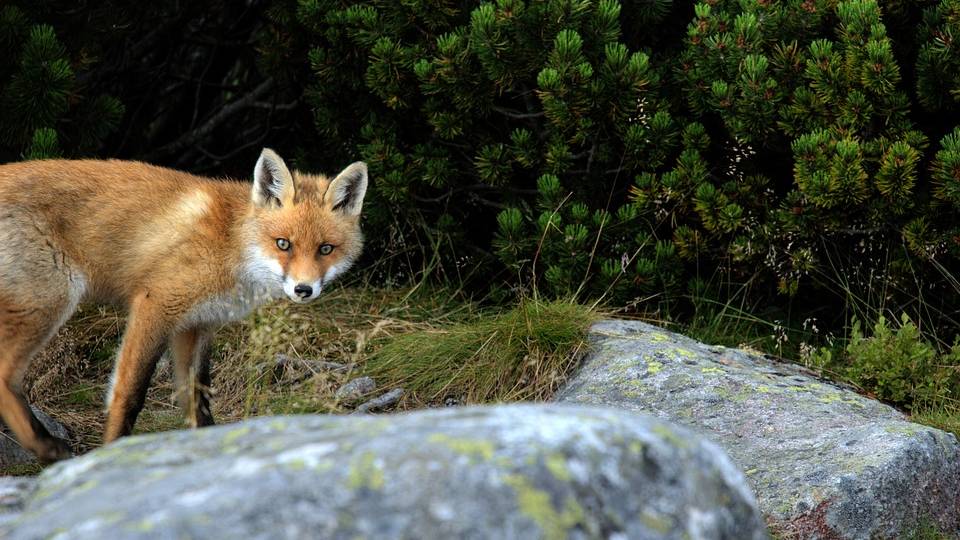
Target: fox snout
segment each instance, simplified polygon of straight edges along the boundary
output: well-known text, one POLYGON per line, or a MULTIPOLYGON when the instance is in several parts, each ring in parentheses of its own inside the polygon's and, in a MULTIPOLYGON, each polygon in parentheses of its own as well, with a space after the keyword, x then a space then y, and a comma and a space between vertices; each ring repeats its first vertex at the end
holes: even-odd
POLYGON ((307 303, 317 298, 321 294, 323 287, 323 283, 321 279, 313 281, 301 281, 287 276, 284 280, 283 288, 286 295, 293 301, 297 303, 307 303))

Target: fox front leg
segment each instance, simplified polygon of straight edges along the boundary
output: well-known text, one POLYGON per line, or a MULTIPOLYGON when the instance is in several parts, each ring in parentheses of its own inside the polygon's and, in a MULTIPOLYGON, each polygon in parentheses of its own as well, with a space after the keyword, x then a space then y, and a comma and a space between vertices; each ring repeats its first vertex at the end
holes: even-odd
POLYGON ((167 336, 172 328, 172 322, 157 302, 151 298, 148 292, 135 298, 131 305, 130 314, 108 394, 107 420, 104 432, 104 443, 108 443, 120 437, 131 433, 137 417, 144 404, 149 383, 162 352, 167 336))

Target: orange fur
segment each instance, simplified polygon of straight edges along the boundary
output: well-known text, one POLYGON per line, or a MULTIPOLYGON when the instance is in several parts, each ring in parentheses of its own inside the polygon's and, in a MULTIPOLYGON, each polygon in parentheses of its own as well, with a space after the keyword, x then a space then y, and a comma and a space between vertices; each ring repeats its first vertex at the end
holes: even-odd
MULTIPOLYGON (((125 306, 130 313, 110 392, 105 442, 131 432, 157 359, 168 342, 174 353, 180 394, 195 378, 210 384, 203 352, 213 327, 243 316, 257 304, 285 295, 298 302, 313 300, 324 284, 349 266, 362 250, 359 215, 366 186, 366 166, 354 163, 334 179, 289 171, 277 154, 265 149, 256 167, 254 185, 225 180, 213 180, 137 162, 51 160, 0 165, 0 413, 22 444, 47 462, 66 456, 66 446, 43 430, 28 409, 20 388, 22 375, 31 358, 72 313, 80 299, 125 306), (278 238, 290 242, 287 251, 278 247, 278 238), (324 244, 334 246, 329 254, 319 253, 324 244)), ((186 411, 194 426, 212 423, 204 394, 180 401, 198 409, 186 411)))

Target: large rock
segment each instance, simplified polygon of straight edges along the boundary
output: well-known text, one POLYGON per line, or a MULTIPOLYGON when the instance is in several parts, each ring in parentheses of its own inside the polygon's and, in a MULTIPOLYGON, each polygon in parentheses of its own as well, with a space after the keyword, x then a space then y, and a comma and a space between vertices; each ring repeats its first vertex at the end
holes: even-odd
POLYGON ((557 401, 612 406, 651 413, 690 426, 720 444, 745 471, 773 530, 791 538, 902 538, 925 520, 952 534, 960 528, 960 446, 953 434, 909 422, 895 409, 819 379, 800 367, 770 360, 754 353, 706 345, 640 322, 606 321, 596 324, 591 331, 592 352, 579 373, 558 393, 557 401))
POLYGON ((689 431, 645 415, 597 408, 557 405, 446 409, 389 416, 333 417, 312 416, 265 418, 227 426, 127 438, 84 456, 53 466, 44 472, 21 517, 7 533, 13 539, 47 538, 61 533, 64 538, 411 538, 602 538, 766 539, 765 527, 744 478, 720 448, 689 431))
MULTIPOLYGON (((33 454, 26 450, 17 442, 15 437, 7 427, 0 422, 0 468, 5 468, 17 465, 29 463, 36 463, 37 460, 33 454)), ((69 439, 70 436, 68 430, 61 424, 39 409, 32 407, 33 412, 38 419, 47 429, 53 435, 62 439, 69 439)))
POLYGON ((0 477, 0 531, 11 522, 18 517, 22 510, 26 499, 35 487, 36 479, 29 477, 0 477))

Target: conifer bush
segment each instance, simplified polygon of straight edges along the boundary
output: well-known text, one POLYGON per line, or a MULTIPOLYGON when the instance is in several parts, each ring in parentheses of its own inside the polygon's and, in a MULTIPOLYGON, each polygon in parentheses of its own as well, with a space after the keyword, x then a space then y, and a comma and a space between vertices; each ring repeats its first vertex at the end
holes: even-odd
POLYGON ((618 293, 632 294, 635 288, 651 292, 678 282, 676 248, 668 241, 656 239, 640 224, 635 206, 623 202, 634 171, 665 163, 680 145, 685 124, 675 119, 662 91, 664 71, 652 69, 648 52, 640 51, 634 31, 625 35, 621 21, 628 20, 634 29, 655 27, 671 14, 671 1, 622 3, 604 0, 551 2, 489 1, 474 6, 427 2, 410 3, 360 2, 346 7, 320 2, 300 2, 297 17, 315 33, 309 56, 316 80, 307 92, 319 131, 334 140, 344 142, 347 132, 369 162, 376 179, 373 218, 390 214, 398 224, 426 223, 433 234, 449 235, 460 252, 478 262, 494 262, 482 252, 495 254, 494 269, 506 267, 511 275, 528 282, 535 271, 540 289, 559 295, 585 291, 597 297, 613 284, 618 293))
POLYGON ((76 72, 67 51, 52 25, 34 23, 26 13, 15 5, 0 6, 0 46, 4 52, 0 57, 0 101, 3 113, 0 117, 0 160, 21 158, 32 159, 61 157, 64 145, 83 154, 96 149, 105 137, 118 128, 124 109, 122 103, 115 97, 104 94, 81 96, 76 72))
POLYGON ((906 312, 926 329, 955 331, 960 282, 954 278, 960 242, 960 52, 955 44, 960 18, 959 1, 793 0, 706 0, 692 4, 667 0, 411 1, 255 0, 242 10, 216 1, 217 10, 162 1, 136 12, 116 8, 125 25, 107 32, 61 0, 37 4, 19 0, 0 9, 0 44, 13 53, 0 58, 0 159, 115 153, 109 133, 124 132, 121 155, 192 169, 246 171, 256 146, 277 145, 302 168, 333 171, 356 158, 369 162, 373 180, 365 211, 371 253, 403 261, 408 270, 438 269, 443 277, 472 278, 472 286, 505 292, 533 286, 541 293, 607 301, 671 315, 696 306, 689 295, 728 303, 735 290, 744 307, 763 306, 799 314, 826 307, 833 329, 870 314, 906 312), (120 47, 162 51, 134 62, 111 52, 120 47), (182 31, 191 38, 168 44, 169 33, 182 31), (84 38, 65 39, 81 27, 84 38))
POLYGON ((543 3, 503 0, 478 4, 356 2, 348 7, 311 0, 298 3, 297 17, 312 33, 309 57, 316 82, 307 90, 318 129, 332 140, 358 147, 378 177, 373 213, 393 228, 424 224, 428 235, 450 236, 449 252, 494 255, 486 268, 551 293, 626 302, 656 298, 658 308, 685 294, 717 294, 717 282, 749 284, 758 295, 781 305, 797 301, 842 303, 844 298, 874 296, 908 310, 918 286, 933 287, 935 300, 957 295, 944 279, 955 226, 945 213, 957 175, 951 161, 957 145, 946 128, 958 94, 951 26, 957 23, 955 2, 878 4, 875 0, 705 1, 692 6, 671 2, 562 1, 543 3), (885 8, 896 15, 895 33, 886 29, 885 8))

